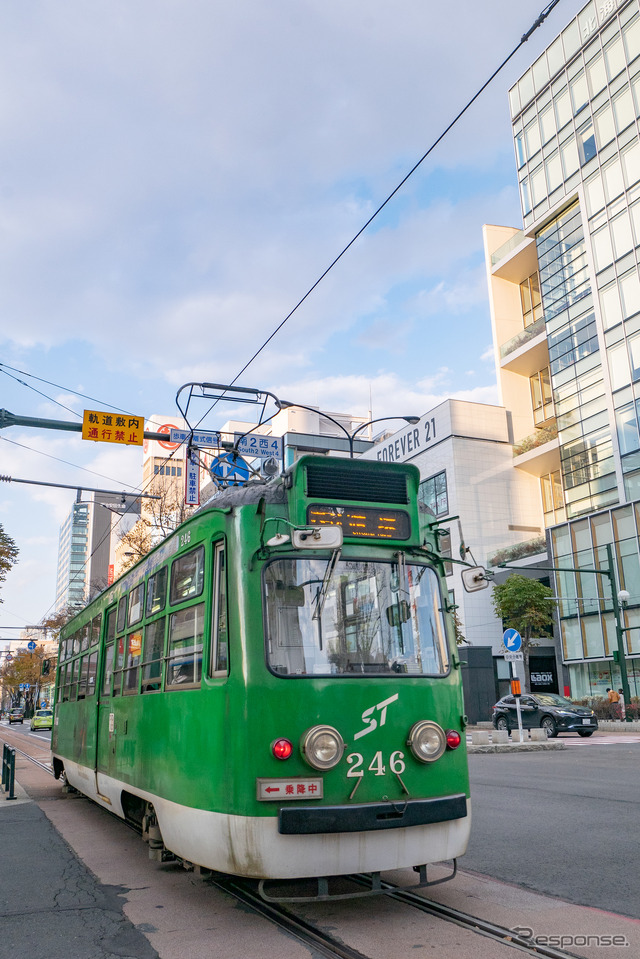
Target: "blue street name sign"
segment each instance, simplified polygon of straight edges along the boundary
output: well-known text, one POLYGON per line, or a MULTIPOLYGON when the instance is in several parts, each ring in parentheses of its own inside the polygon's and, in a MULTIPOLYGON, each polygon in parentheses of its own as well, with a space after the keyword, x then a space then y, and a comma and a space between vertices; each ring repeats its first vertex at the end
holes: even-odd
POLYGON ((283 453, 283 437, 264 436, 253 434, 246 435, 234 433, 234 444, 239 453, 248 458, 256 457, 265 458, 275 457, 281 460, 283 453))
POLYGON ((516 652, 520 650, 522 643, 522 638, 518 631, 513 628, 507 628, 503 635, 503 642, 506 649, 510 652, 516 652))
MULTIPOLYGON (((215 448, 220 446, 220 432, 202 432, 194 431, 191 439, 192 445, 215 448)), ((184 443, 188 441, 191 435, 189 431, 170 428, 170 443, 184 443)))

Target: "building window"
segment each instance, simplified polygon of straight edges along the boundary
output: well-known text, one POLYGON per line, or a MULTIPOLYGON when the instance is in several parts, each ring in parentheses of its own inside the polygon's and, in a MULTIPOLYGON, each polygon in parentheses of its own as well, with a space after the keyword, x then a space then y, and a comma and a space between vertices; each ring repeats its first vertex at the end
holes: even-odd
POLYGON ((448 502, 446 476, 446 470, 420 483, 419 490, 419 499, 425 505, 437 516, 446 514, 449 511, 448 502))
POLYGON ((543 316, 539 279, 537 272, 525 280, 520 285, 520 291, 522 311, 523 315, 524 327, 528 327, 543 316))
POLYGON ((580 160, 580 165, 583 166, 596 155, 596 148, 595 135, 592 122, 590 120, 578 133, 578 145, 580 160))
POLYGON ((544 515, 545 526, 550 526, 565 520, 566 516, 564 508, 564 497, 560 470, 540 477, 542 499, 544 515))
POLYGON ((553 398, 552 396, 549 367, 546 367, 530 377, 530 384, 532 400, 532 405, 535 425, 540 426, 554 416, 553 398))

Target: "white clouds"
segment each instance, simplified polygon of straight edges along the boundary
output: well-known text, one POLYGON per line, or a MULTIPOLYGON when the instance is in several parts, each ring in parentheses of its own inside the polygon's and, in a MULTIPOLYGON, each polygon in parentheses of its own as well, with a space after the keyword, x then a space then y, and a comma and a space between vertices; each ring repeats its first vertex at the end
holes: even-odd
POLYGON ((472 402, 497 403, 497 388, 493 385, 485 385, 468 389, 457 389, 450 369, 443 368, 413 384, 397 374, 379 373, 370 377, 360 376, 332 376, 282 384, 275 388, 276 395, 294 401, 304 395, 308 400, 307 404, 338 412, 347 410, 355 415, 368 416, 370 409, 373 417, 408 415, 422 415, 449 397, 462 399, 472 402))
MULTIPOLYGON (((8 336, 25 347, 39 341, 49 345, 75 333, 103 348, 114 334, 157 323, 174 301, 179 320, 192 300, 256 298, 250 315, 266 321, 287 311, 440 131, 538 8, 531 2, 521 11, 504 2, 433 9, 407 1, 394 5, 366 2, 239 2, 228 9, 195 0, 184 3, 93 4, 90 17, 85 6, 72 0, 63 7, 43 1, 1 15, 4 109, 0 111, 0 132, 12 148, 5 161, 3 258, 7 264, 6 306, 14 322, 8 336)), ((434 168, 477 169, 486 156, 509 153, 505 91, 498 84, 465 123, 454 149, 447 138, 389 209, 394 217, 434 168)), ((382 291, 406 272, 411 248, 436 270, 452 261, 449 242, 425 250, 425 237, 461 231, 460 210, 428 203, 429 223, 418 215, 393 232, 394 245, 374 273, 382 291)), ((253 335, 251 320, 245 316, 243 338, 253 335)), ((479 221, 473 220, 473 232, 479 247, 479 221)), ((358 269, 352 250, 347 271, 358 269)))
MULTIPOLYGON (((0 405, 26 415, 68 419, 53 398, 72 411, 118 406, 143 415, 171 408, 177 387, 191 381, 230 382, 514 45, 540 12, 538 0, 433 5, 415 0, 273 0, 240 0, 226 5, 203 0, 65 0, 33 0, 0 8, 0 136, 4 145, 0 177, 0 342, 2 361, 62 385, 35 384, 51 401, 2 378, 0 405), (72 388, 101 399, 88 401, 71 393, 72 388)), ((478 362, 490 336, 482 253, 482 222, 520 222, 506 97, 509 84, 582 3, 571 0, 570 7, 543 28, 423 164, 243 375, 240 384, 268 388, 292 400, 366 415, 371 388, 375 416, 427 411, 476 373, 470 398, 494 395, 492 366, 478 362)), ((136 452, 91 447, 73 434, 10 430, 6 436, 49 455, 52 459, 0 442, 2 473, 109 488, 138 480, 136 452)), ((0 501, 0 520, 15 523, 24 544, 41 534, 52 545, 50 579, 54 576, 57 527, 69 510, 73 492, 16 485, 0 501)), ((33 603, 24 592, 30 619, 33 603)))

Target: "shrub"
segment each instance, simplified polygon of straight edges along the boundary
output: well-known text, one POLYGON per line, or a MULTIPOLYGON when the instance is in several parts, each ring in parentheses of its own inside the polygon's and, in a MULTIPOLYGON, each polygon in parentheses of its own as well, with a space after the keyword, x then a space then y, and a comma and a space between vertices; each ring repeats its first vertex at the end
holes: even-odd
MULTIPOLYGON (((608 720, 612 718, 611 708, 607 698, 599 697, 586 697, 579 700, 572 700, 578 705, 590 707, 594 710, 596 717, 600 720, 608 720)), ((626 716, 636 720, 640 719, 640 699, 637 697, 631 697, 630 702, 626 704, 626 716)), ((621 708, 616 704, 613 713, 614 718, 621 719, 621 708)))

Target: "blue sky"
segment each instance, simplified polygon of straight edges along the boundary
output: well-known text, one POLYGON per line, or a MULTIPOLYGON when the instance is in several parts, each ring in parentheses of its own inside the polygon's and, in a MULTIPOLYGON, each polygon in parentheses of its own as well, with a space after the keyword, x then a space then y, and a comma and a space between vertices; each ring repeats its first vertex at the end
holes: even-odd
MULTIPOLYGON (((0 218, 0 406, 20 415, 67 419, 87 408, 115 407, 145 416, 175 411, 176 390, 189 381, 230 381, 515 45, 542 10, 542 0, 489 0, 436 6, 420 0, 294 0, 215 2, 208 0, 100 0, 34 1, 0 8, 0 218)), ((507 97, 508 88, 584 4, 563 0, 447 138, 442 142, 238 382, 300 402, 365 415, 372 397, 373 415, 422 414, 451 394, 486 403, 497 400, 482 245, 482 223, 521 224, 507 97)), ((0 522, 20 547, 20 560, 1 589, 0 628, 37 622, 54 604, 58 529, 75 498, 72 492, 0 482, 0 522)), ((13 428, 0 432, 0 475, 120 489, 139 483, 140 451, 83 442, 74 434, 13 428)), ((234 412, 227 408, 205 425, 215 428, 234 412)))

